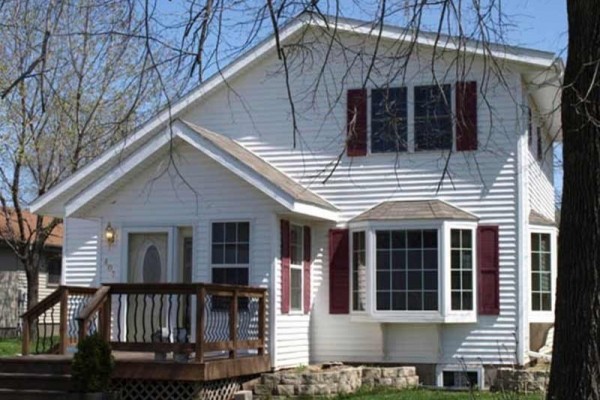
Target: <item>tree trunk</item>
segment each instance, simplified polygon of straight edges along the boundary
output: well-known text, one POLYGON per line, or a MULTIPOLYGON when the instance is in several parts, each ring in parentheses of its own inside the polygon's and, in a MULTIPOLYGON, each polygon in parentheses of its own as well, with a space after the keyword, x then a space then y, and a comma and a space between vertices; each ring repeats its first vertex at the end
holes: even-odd
MULTIPOLYGON (((29 310, 38 303, 39 295, 39 271, 38 264, 34 264, 30 261, 25 263, 25 270, 27 282, 27 309, 29 310)), ((32 323, 29 327, 29 338, 34 339, 37 335, 37 330, 38 326, 36 323, 32 323)))
POLYGON ((559 253, 555 337, 548 399, 600 399, 600 82, 600 3, 596 0, 568 0, 569 45, 561 107, 562 115, 564 174, 563 196, 559 243, 559 253))
POLYGON ((31 263, 27 263, 30 265, 25 265, 25 269, 27 282, 27 308, 30 309, 38 303, 39 295, 39 268, 31 263))

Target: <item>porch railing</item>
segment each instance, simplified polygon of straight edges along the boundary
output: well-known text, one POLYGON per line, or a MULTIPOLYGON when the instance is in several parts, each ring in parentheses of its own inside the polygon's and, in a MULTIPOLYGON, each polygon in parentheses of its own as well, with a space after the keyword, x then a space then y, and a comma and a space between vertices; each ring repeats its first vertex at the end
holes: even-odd
MULTIPOLYGON (((243 286, 198 283, 188 284, 109 284, 95 290, 75 318, 78 324, 77 340, 97 331, 109 342, 114 351, 173 353, 186 357, 195 352, 195 361, 202 362, 210 358, 234 358, 245 355, 264 355, 266 342, 266 289, 243 286)), ((66 351, 66 347, 62 347, 61 352, 66 351)))
POLYGON ((55 353, 62 354, 66 353, 68 346, 76 344, 79 334, 79 328, 76 319, 81 311, 96 292, 95 288, 69 286, 61 286, 22 315, 22 355, 46 353, 55 353))

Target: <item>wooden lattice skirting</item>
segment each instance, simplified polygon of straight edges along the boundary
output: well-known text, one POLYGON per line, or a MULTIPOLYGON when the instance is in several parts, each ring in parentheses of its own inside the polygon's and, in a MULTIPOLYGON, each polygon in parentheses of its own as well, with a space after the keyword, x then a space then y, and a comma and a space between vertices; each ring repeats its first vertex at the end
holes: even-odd
POLYGON ((111 385, 113 393, 117 394, 119 400, 146 400, 150 399, 157 400, 230 400, 236 391, 240 390, 241 385, 238 379, 229 379, 206 382, 172 381, 136 380, 121 380, 117 379, 112 381, 111 385))

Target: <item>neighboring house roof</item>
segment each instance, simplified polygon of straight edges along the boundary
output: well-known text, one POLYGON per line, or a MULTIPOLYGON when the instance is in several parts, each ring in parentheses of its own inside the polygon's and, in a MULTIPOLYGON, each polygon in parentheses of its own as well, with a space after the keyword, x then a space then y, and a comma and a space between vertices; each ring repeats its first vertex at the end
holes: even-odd
MULTIPOLYGON (((120 158, 147 142, 149 136, 157 133, 171 121, 179 117, 191 106, 195 104, 202 98, 219 88, 253 64, 275 50, 277 45, 275 36, 271 35, 241 55, 220 71, 209 78, 189 93, 142 125, 131 135, 57 185, 47 193, 34 201, 29 208, 34 212, 38 212, 48 215, 62 215, 63 210, 55 206, 65 202, 77 192, 84 189, 92 176, 96 176, 110 163, 117 163, 120 158)), ((450 37, 437 37, 421 32, 416 39, 417 44, 424 46, 458 50, 470 53, 497 57, 525 66, 536 88, 535 94, 541 113, 552 115, 554 129, 560 130, 560 117, 557 106, 549 100, 560 98, 554 92, 560 90, 560 85, 556 85, 554 80, 559 79, 563 69, 561 61, 552 53, 502 45, 487 44, 483 46, 475 41, 459 42, 450 37)), ((379 35, 384 39, 404 41, 413 40, 413 31, 387 25, 380 30, 363 21, 336 17, 335 22, 331 20, 326 22, 321 18, 309 13, 305 13, 293 19, 279 30, 278 41, 284 42, 307 27, 315 27, 371 37, 379 35)))
POLYGON ((531 210, 529 216, 529 223, 535 225, 556 226, 556 222, 549 218, 537 212, 538 211, 531 210))
POLYGON ((473 214, 463 210, 446 202, 439 200, 407 200, 403 201, 385 201, 366 211, 353 218, 350 222, 369 221, 396 220, 458 220, 477 221, 478 217, 473 214))
POLYGON ((326 200, 294 180, 290 177, 236 141, 226 136, 218 134, 196 125, 182 120, 181 122, 225 152, 235 158, 298 201, 308 203, 334 211, 339 210, 326 200))
MULTIPOLYGON (((10 221, 7 220, 3 209, 0 209, 0 241, 9 241, 16 234, 18 235, 19 230, 17 214, 13 209, 8 209, 10 221), (10 222, 10 228, 7 223, 10 222), (14 231, 14 235, 10 233, 14 231)), ((22 214, 25 232, 25 236, 33 239, 37 236, 35 231, 38 216, 29 212, 22 210, 22 214)), ((63 226, 61 222, 53 230, 51 234, 47 239, 45 243, 46 246, 57 247, 61 247, 63 240, 63 226)), ((47 226, 54 219, 50 217, 43 217, 43 226, 47 226)))
POLYGON ((90 204, 136 168, 163 149, 167 149, 170 142, 175 139, 182 140, 210 158, 289 210, 293 212, 313 217, 329 220, 337 220, 338 211, 336 207, 307 188, 303 186, 234 140, 185 121, 178 120, 173 122, 170 129, 165 129, 161 134, 154 138, 121 162, 118 167, 108 171, 102 176, 67 202, 65 206, 65 216, 76 216, 79 211, 90 204))

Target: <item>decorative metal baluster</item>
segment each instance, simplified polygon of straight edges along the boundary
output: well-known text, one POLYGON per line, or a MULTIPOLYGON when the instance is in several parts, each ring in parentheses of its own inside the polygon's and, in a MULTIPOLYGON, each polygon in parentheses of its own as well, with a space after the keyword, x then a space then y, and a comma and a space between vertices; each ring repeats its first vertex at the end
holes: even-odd
POLYGON ((118 302, 117 313, 116 317, 117 321, 117 335, 116 340, 120 342, 121 340, 121 321, 122 313, 121 309, 122 305, 122 299, 121 301, 122 294, 118 294, 117 296, 118 302))
POLYGON ((189 293, 185 295, 186 300, 185 317, 184 325, 185 325, 186 334, 184 340, 185 344, 189 342, 190 333, 191 329, 190 310, 191 297, 189 293))
POLYGON ((135 301, 134 317, 134 321, 133 325, 134 329, 134 336, 133 341, 137 343, 137 329, 138 321, 137 314, 139 298, 139 294, 137 294, 133 296, 133 297, 135 301))
POLYGON ((167 329, 169 336, 172 332, 172 325, 171 321, 172 317, 172 294, 168 294, 169 299, 168 302, 169 302, 168 309, 167 325, 167 329))
POLYGON ((126 332, 127 338, 126 336, 126 341, 129 341, 132 333, 129 325, 130 313, 132 313, 132 308, 130 304, 131 302, 130 303, 131 296, 126 294, 126 301, 127 305, 126 310, 126 317, 124 321, 126 332))
POLYGON ((160 342, 163 342, 164 340, 164 336, 162 333, 163 324, 162 323, 162 318, 164 318, 163 309, 164 297, 165 295, 164 294, 160 294, 160 299, 159 318, 159 328, 161 332, 160 335, 160 342))
POLYGON ((176 307, 175 322, 176 324, 174 334, 174 342, 179 342, 180 338, 181 324, 180 326, 181 314, 181 294, 176 294, 176 307))
MULTIPOLYGON (((156 330, 154 329, 155 309, 155 295, 151 293, 151 303, 152 301, 151 308, 150 328, 151 330, 150 337, 150 341, 154 341, 154 339, 153 335, 155 334, 156 330)), ((162 337, 162 334, 158 335, 162 337)), ((160 326, 160 322, 159 320, 159 324, 160 326)))
POLYGON ((147 340, 146 331, 146 321, 147 315, 146 311, 147 299, 148 294, 143 294, 142 297, 143 304, 142 313, 142 319, 141 323, 142 331, 142 340, 140 341, 144 342, 147 340))
POLYGON ((53 348, 54 344, 54 331, 55 327, 54 314, 54 307, 50 309, 50 319, 51 325, 50 340, 50 344, 49 348, 50 350, 53 348))

